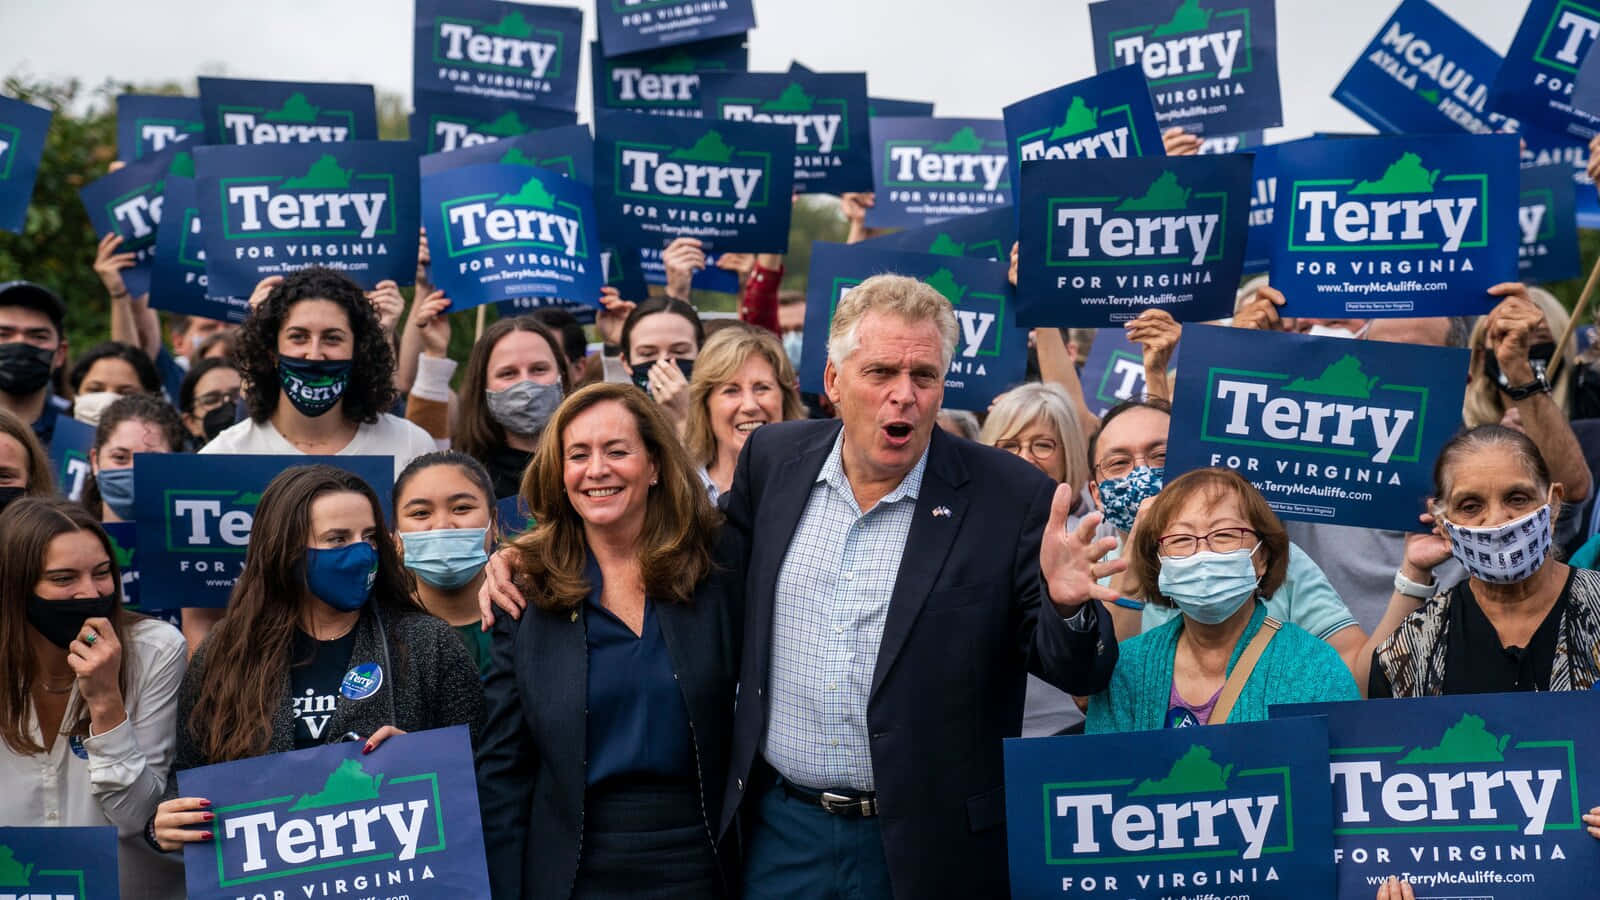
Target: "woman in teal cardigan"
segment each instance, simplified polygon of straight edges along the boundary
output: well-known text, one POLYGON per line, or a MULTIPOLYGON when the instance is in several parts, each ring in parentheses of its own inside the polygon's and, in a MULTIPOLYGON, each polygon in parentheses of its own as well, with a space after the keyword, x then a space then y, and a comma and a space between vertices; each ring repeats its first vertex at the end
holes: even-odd
POLYGON ((1265 628, 1269 637, 1225 718, 1230 723, 1266 720, 1269 705, 1360 699, 1353 677, 1335 650, 1303 629, 1268 618, 1264 600, 1280 587, 1288 565, 1289 543, 1283 526, 1255 488, 1233 470, 1214 468, 1192 471, 1173 481, 1141 512, 1128 541, 1130 570, 1144 587, 1147 602, 1176 605, 1183 614, 1164 625, 1122 642, 1118 664, 1108 689, 1090 699, 1086 729, 1089 734, 1212 724, 1229 677, 1265 628))

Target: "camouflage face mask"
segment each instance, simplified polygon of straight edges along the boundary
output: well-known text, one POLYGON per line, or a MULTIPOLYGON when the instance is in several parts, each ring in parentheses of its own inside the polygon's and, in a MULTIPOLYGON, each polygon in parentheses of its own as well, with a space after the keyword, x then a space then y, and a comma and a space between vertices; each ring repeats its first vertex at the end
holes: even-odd
POLYGON ((1122 478, 1101 481, 1098 485, 1100 500, 1107 521, 1122 532, 1130 532, 1142 501, 1161 492, 1164 482, 1164 467, 1151 467, 1142 465, 1135 468, 1122 478))

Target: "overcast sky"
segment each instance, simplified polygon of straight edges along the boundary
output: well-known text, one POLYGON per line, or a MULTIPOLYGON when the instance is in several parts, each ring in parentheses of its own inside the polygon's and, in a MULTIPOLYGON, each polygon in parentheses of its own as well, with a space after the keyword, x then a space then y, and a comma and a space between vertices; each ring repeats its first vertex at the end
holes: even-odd
MULTIPOLYGON (((192 92, 197 72, 261 79, 364 82, 410 97, 413 6, 408 0, 174 0, 0 0, 0 74, 76 76, 92 84, 111 77, 136 83, 184 82, 192 92)), ((935 101, 940 115, 998 118, 1007 103, 1094 73, 1086 0, 754 0, 759 25, 749 39, 752 70, 784 70, 794 58, 817 70, 868 71, 873 95, 935 101)), ((1399 1, 1394 0, 1278 0, 1279 61, 1286 127, 1269 139, 1296 137, 1316 131, 1371 131, 1329 96, 1333 88, 1399 1)), ((1436 4, 1500 53, 1504 53, 1527 5, 1519 0, 1433 0, 1436 4)), ((578 101, 583 120, 588 121, 590 76, 585 58, 578 101)), ((586 42, 593 36, 592 3, 584 3, 586 42)))

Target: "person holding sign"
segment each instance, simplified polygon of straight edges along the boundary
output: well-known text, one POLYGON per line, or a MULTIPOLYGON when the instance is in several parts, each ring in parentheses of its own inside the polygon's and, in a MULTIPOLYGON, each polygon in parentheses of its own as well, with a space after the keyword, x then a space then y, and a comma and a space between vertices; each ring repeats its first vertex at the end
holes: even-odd
POLYGON ((535 525, 512 542, 509 553, 519 588, 532 604, 519 621, 504 615, 495 627, 492 666, 485 686, 491 713, 476 759, 492 894, 502 898, 709 898, 731 893, 729 848, 712 840, 726 776, 740 641, 737 571, 720 545, 720 521, 662 409, 628 384, 595 384, 574 393, 556 412, 524 480, 522 494, 535 525))
MULTIPOLYGON (((393 539, 385 530, 378 496, 362 478, 325 465, 288 468, 268 485, 257 506, 248 554, 225 615, 195 653, 179 694, 175 771, 348 740, 362 740, 369 754, 393 734, 467 724, 476 736, 482 722, 483 696, 475 668, 450 626, 425 612, 413 595, 393 539)), ((147 841, 169 853, 213 834, 188 827, 213 821, 205 797, 177 797, 175 779, 146 830, 147 841)))
POLYGON ((1266 720, 1270 704, 1360 699, 1349 670, 1332 647, 1295 625, 1268 616, 1265 600, 1282 586, 1288 570, 1290 544, 1283 526, 1259 492, 1235 471, 1215 468, 1188 472, 1166 487, 1141 514, 1129 546, 1129 572, 1154 595, 1179 608, 1180 617, 1126 641, 1109 688, 1090 699, 1086 733, 1117 732, 1266 720))
POLYGON ((622 364, 635 385, 655 399, 678 433, 682 433, 687 418, 689 405, 689 381, 695 360, 705 339, 705 330, 697 311, 687 303, 670 297, 658 297, 641 302, 628 315, 622 326, 620 337, 622 364))
POLYGON ((177 453, 183 451, 186 435, 177 413, 163 401, 147 394, 134 394, 122 397, 108 407, 100 418, 90 452, 91 473, 84 486, 82 504, 102 522, 130 522, 134 516, 134 458, 141 453, 177 453))
POLYGON ((782 346, 771 332, 739 324, 724 329, 708 339, 697 358, 689 388, 689 408, 684 429, 684 442, 693 463, 699 464, 699 476, 713 502, 730 488, 739 455, 750 434, 767 423, 807 418, 796 387, 797 376, 782 346))
POLYGON ((8 601, 0 605, 0 665, 9 675, 0 704, 0 825, 117 826, 119 836, 121 897, 165 899, 183 897, 183 869, 153 854, 138 837, 167 787, 174 751, 175 697, 187 663, 183 639, 167 624, 124 611, 116 556, 109 538, 84 508, 61 499, 25 498, 10 504, 0 518, 0 542, 8 549, 0 558, 0 589, 8 601))

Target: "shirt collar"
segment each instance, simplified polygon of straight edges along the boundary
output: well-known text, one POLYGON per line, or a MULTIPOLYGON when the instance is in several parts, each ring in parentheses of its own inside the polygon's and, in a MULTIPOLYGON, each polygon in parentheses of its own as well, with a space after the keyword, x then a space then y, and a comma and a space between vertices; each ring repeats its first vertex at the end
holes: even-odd
MULTIPOLYGON (((815 481, 825 483, 845 496, 854 499, 854 493, 843 470, 842 461, 842 444, 844 431, 842 427, 815 481)), ((892 503, 908 498, 914 500, 918 498, 932 442, 930 437, 929 444, 913 467, 896 487, 883 497, 879 504, 892 503)))

